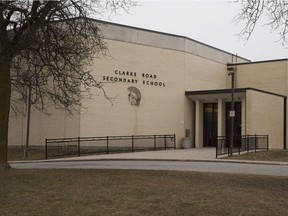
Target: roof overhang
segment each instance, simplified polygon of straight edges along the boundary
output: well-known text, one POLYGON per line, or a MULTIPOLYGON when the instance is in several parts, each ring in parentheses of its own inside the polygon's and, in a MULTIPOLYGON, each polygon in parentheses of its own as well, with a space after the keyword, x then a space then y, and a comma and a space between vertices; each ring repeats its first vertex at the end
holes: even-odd
MULTIPOLYGON (((204 103, 211 103, 216 102, 220 99, 222 99, 225 101, 230 102, 232 99, 232 89, 218 89, 216 90, 210 90, 190 91, 186 91, 185 94, 187 97, 194 101, 199 100, 204 103)), ((256 91, 261 92, 267 94, 274 95, 274 96, 286 98, 286 96, 274 93, 261 90, 253 88, 236 88, 238 89, 234 89, 234 100, 235 102, 239 102, 244 98, 246 97, 246 92, 250 90, 251 91, 256 91)))
MULTIPOLYGON (((187 97, 194 101, 199 100, 204 103, 211 103, 216 102, 220 99, 224 99, 223 100, 228 102, 232 100, 232 90, 230 89, 220 89, 216 90, 211 90, 191 91, 186 91, 185 94, 187 97)), ((234 92, 234 101, 236 102, 241 101, 242 98, 245 98, 246 92, 247 89, 235 89, 234 92)))

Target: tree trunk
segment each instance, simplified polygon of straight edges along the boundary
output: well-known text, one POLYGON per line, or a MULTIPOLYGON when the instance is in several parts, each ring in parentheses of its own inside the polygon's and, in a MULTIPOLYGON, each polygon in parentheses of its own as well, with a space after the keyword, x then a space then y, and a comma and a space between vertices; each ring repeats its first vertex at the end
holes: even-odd
POLYGON ((9 167, 9 165, 7 161, 8 139, 8 130, 9 120, 10 102, 11 90, 10 69, 10 62, 4 61, 6 62, 0 62, 0 171, 9 167))

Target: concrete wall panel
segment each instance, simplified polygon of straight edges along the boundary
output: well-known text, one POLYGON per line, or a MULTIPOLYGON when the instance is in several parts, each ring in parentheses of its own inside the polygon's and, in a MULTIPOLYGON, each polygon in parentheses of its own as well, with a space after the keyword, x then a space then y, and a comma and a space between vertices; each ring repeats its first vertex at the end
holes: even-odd
POLYGON ((283 108, 284 98, 282 97, 272 95, 256 91, 249 90, 246 94, 246 126, 247 124, 246 133, 249 135, 255 135, 253 134, 262 135, 269 135, 269 149, 283 149, 283 138, 284 134, 283 130, 284 120, 284 112, 283 108))

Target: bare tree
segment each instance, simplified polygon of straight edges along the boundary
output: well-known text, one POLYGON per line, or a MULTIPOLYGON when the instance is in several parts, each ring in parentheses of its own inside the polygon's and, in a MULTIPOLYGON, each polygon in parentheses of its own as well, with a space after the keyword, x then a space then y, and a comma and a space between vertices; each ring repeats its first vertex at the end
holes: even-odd
POLYGON ((241 3, 242 7, 241 11, 235 19, 238 22, 244 22, 245 26, 241 32, 239 36, 245 37, 246 40, 248 40, 262 17, 267 16, 267 25, 270 25, 272 31, 278 32, 280 37, 279 38, 279 42, 281 42, 283 46, 288 46, 288 34, 287 36, 288 30, 288 0, 235 0, 236 3, 241 3))
POLYGON ((100 31, 99 24, 96 20, 91 19, 109 11, 109 13, 115 13, 119 10, 127 11, 137 4, 132 0, 72 0, 52 1, 19 0, 15 1, 0 1, 0 104, 0 168, 8 166, 7 160, 9 109, 12 104, 11 93, 16 94, 22 101, 26 102, 28 96, 27 89, 31 89, 31 100, 33 105, 40 110, 44 109, 45 105, 51 101, 58 106, 70 112, 81 105, 82 92, 88 90, 93 87, 102 88, 102 84, 96 81, 87 68, 94 59, 107 55, 107 46, 100 31))

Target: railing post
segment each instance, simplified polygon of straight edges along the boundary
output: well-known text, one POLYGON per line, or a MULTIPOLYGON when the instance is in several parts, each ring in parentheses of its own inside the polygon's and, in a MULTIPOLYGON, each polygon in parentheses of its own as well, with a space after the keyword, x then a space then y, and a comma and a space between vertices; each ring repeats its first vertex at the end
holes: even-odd
POLYGON ((244 137, 245 141, 245 150, 247 150, 247 135, 245 133, 244 137))
POLYGON ((220 137, 217 136, 216 149, 216 160, 218 156, 218 143, 219 145, 218 138, 220 137))
POLYGON ((79 158, 81 153, 80 152, 80 137, 78 137, 78 154, 79 158))
POLYGON ((108 155, 109 153, 109 138, 110 137, 106 136, 106 151, 108 155))
MULTIPOLYGON (((230 156, 230 147, 231 147, 229 143, 228 145, 228 156, 230 156)), ((229 138, 231 142, 231 138, 229 136, 229 138)))
POLYGON ((167 146, 166 139, 166 135, 164 135, 164 142, 165 149, 166 151, 167 147, 166 144, 167 146))
POLYGON ((176 136, 175 133, 173 139, 174 137, 174 149, 176 149, 176 136))
POLYGON ((134 136, 132 134, 132 152, 134 152, 134 136))
POLYGON ((45 155, 46 161, 48 158, 48 149, 47 142, 47 138, 45 138, 45 155))
POLYGON ((154 150, 156 151, 157 150, 156 139, 156 135, 154 133, 154 150))
POLYGON ((269 135, 267 135, 267 152, 269 149, 269 135))
POLYGON ((238 155, 240 155, 242 142, 242 138, 243 137, 239 136, 238 143, 238 155))
POLYGON ((257 137, 257 135, 255 133, 255 153, 257 150, 257 144, 258 146, 257 139, 256 135, 257 137))
POLYGON ((249 141, 250 139, 249 135, 247 135, 247 151, 249 154, 249 149, 250 145, 249 141))

